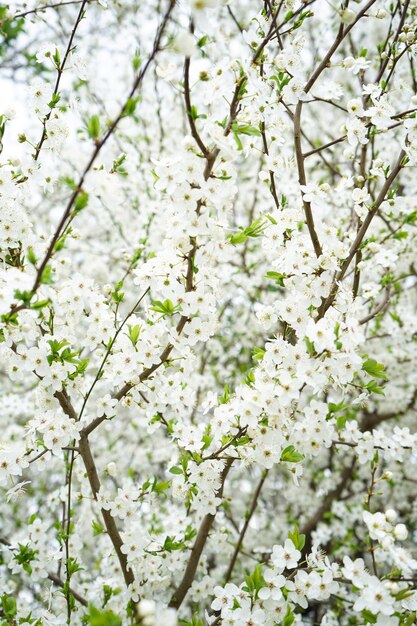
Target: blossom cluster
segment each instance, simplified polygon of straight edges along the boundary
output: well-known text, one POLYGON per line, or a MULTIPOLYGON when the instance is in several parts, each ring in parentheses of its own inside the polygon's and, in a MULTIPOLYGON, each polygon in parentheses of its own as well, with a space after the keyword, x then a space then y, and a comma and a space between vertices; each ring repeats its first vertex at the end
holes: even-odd
POLYGON ((141 626, 293 626, 410 626, 417 621, 417 511, 415 500, 417 369, 417 182, 416 0, 323 3, 319 0, 232 0, 70 1, 57 3, 34 0, 0 5, 0 90, 6 94, 0 110, 0 496, 3 500, 0 529, 0 623, 6 625, 141 626))

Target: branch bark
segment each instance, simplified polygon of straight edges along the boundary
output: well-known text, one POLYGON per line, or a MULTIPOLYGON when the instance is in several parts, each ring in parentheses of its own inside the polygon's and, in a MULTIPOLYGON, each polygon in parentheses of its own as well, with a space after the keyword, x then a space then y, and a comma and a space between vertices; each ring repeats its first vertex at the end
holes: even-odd
MULTIPOLYGON (((170 607, 178 609, 184 600, 193 582, 200 559, 202 553, 206 544, 209 534, 215 519, 216 515, 210 513, 205 516, 201 524, 186 568, 182 579, 179 585, 173 594, 169 604, 170 607)), ((221 487, 216 496, 222 498, 224 485, 227 475, 232 464, 232 459, 228 459, 222 474, 222 482, 221 487)))

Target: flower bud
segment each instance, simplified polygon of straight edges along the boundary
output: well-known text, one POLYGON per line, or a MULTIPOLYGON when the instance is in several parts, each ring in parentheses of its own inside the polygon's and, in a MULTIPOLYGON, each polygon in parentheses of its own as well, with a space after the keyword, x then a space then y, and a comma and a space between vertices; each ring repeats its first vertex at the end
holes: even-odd
POLYGON ((355 21, 356 17, 356 16, 355 12, 350 9, 344 9, 346 10, 342 11, 340 15, 342 23, 347 25, 351 24, 355 21))
POLYGON ((394 529, 394 535, 397 540, 402 541, 406 539, 408 535, 408 531, 406 526, 403 524, 397 524, 394 529))
POLYGON ((397 515, 396 511, 392 509, 388 509, 385 513, 385 516, 388 522, 393 523, 397 519, 397 515))
POLYGON ((110 476, 115 476, 117 471, 117 467, 115 463, 116 462, 109 462, 106 467, 106 473, 110 476))

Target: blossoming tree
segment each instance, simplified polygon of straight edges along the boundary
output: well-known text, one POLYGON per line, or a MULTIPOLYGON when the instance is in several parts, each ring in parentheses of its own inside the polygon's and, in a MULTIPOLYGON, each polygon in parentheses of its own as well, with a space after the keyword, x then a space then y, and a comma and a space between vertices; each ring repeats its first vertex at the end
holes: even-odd
POLYGON ((1 397, 0 426, 0 623, 5 625, 304 626, 410 626, 417 621, 416 471, 417 333, 417 0, 264 0, 107 0, 30 1, 0 5, 0 329, 1 397))

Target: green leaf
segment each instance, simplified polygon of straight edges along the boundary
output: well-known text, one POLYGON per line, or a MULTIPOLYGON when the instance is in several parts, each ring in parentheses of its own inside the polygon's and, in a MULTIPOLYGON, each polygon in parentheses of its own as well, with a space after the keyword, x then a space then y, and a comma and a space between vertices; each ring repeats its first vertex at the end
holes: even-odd
POLYGON ((122 619, 116 615, 113 611, 108 610, 102 611, 93 606, 89 606, 89 613, 87 617, 88 620, 87 624, 90 626, 122 626, 122 619))
POLYGON ((254 369, 250 369, 247 374, 244 380, 243 381, 246 385, 251 386, 255 381, 255 374, 253 370, 254 369))
POLYGON ((228 385, 226 384, 224 388, 224 392, 222 396, 219 397, 219 404, 225 404, 229 402, 230 400, 230 390, 228 385))
POLYGON ((23 303, 28 304, 30 301, 33 294, 33 292, 29 291, 21 291, 16 289, 14 292, 14 298, 23 302, 23 303))
POLYGON ((82 569, 83 569, 79 564, 75 558, 69 558, 67 561, 67 565, 68 575, 71 576, 82 569))
POLYGON ((167 536, 165 540, 163 545, 163 549, 169 552, 180 550, 185 547, 184 546, 184 541, 180 541, 178 542, 174 541, 171 537, 167 536))
POLYGON ((36 265, 37 262, 37 258, 32 248, 30 247, 28 247, 26 255, 28 260, 30 264, 35 265, 36 265))
POLYGON ((247 239, 248 238, 244 231, 241 232, 234 235, 229 235, 228 238, 230 242, 234 245, 241 244, 239 243, 244 243, 247 239))
POLYGON ((313 342, 307 337, 304 338, 309 356, 313 356, 316 354, 316 350, 313 342))
POLYGON ((123 116, 127 117, 128 116, 132 116, 135 112, 138 103, 140 99, 140 97, 137 97, 133 98, 129 98, 126 102, 123 111, 123 116))
POLYGON ((60 94, 58 93, 54 94, 53 93, 51 100, 48 104, 48 106, 52 109, 56 107, 60 100, 60 94))
POLYGON ((344 408, 348 408, 349 405, 345 404, 342 400, 341 402, 336 404, 336 403, 329 402, 328 405, 328 409, 330 413, 336 413, 344 409, 344 408))
POLYGON ((16 599, 12 596, 4 593, 1 597, 1 605, 4 616, 10 620, 13 620, 13 624, 15 623, 13 619, 17 615, 17 610, 16 599))
POLYGON ((100 134, 101 129, 99 117, 96 115, 92 115, 89 119, 86 126, 87 132, 89 137, 94 140, 97 140, 100 134))
POLYGON ((256 238, 260 236, 265 229, 267 225, 266 221, 262 220, 262 218, 258 218, 249 226, 234 234, 228 234, 227 239, 234 245, 244 243, 249 237, 256 238))
POLYGON ((114 290, 110 294, 113 300, 116 304, 118 304, 123 301, 124 297, 124 292, 120 292, 123 286, 123 281, 121 280, 114 286, 114 290))
POLYGON ((396 233, 394 233, 393 237, 398 240, 402 240, 403 239, 408 238, 408 232, 406 231, 400 231, 396 233))
POLYGON ((414 590, 410 588, 405 588, 396 593, 395 592, 395 597, 396 601, 400 601, 406 598, 410 597, 414 595, 414 590))
POLYGON ((94 520, 92 521, 93 535, 94 536, 96 536, 104 533, 105 531, 103 527, 99 523, 94 520))
POLYGON ((60 54, 58 50, 59 49, 55 49, 55 51, 52 57, 52 59, 54 62, 57 68, 60 66, 61 59, 60 58, 60 54))
POLYGON ((246 588, 249 593, 254 595, 256 599, 259 590, 266 585, 262 572, 262 563, 255 566, 253 571, 250 575, 246 575, 245 578, 246 588))
POLYGON ((385 395, 384 388, 380 386, 376 380, 370 380, 365 386, 366 389, 371 393, 375 393, 383 396, 385 395))
POLYGON ((140 54, 139 49, 135 52, 135 54, 132 60, 132 66, 135 72, 138 70, 141 64, 141 58, 140 54))
POLYGON ((262 361, 262 360, 264 357, 266 351, 263 349, 258 347, 254 347, 252 351, 252 358, 257 361, 262 361))
POLYGON ((77 196, 74 202, 73 215, 75 215, 85 208, 87 206, 89 198, 89 194, 85 192, 80 192, 77 196))
POLYGON ((295 619, 295 616, 290 607, 291 606, 288 606, 286 615, 285 616, 282 622, 282 626, 290 626, 294 623, 295 619))
POLYGON ((156 479, 154 483, 152 486, 152 492, 160 494, 167 490, 170 487, 171 483, 170 481, 166 481, 156 482, 156 479))
POLYGON ((261 134, 260 130, 258 128, 254 127, 249 124, 238 124, 237 122, 233 122, 232 127, 232 131, 237 134, 243 134, 249 136, 260 136, 261 134))
POLYGON ((301 461, 305 458, 304 455, 298 452, 293 445, 288 445, 283 451, 281 455, 281 461, 286 462, 296 463, 301 461))
POLYGON ((405 217, 404 222, 404 223, 408 224, 412 224, 416 222, 417 220, 417 210, 415 210, 413 211, 405 217))
POLYGON ((198 618, 198 614, 196 613, 195 612, 192 618, 192 621, 186 621, 182 620, 181 622, 181 626, 204 626, 203 622, 198 618))
POLYGON ((385 366, 379 363, 374 359, 368 359, 362 364, 362 369, 370 375, 376 378, 387 380, 387 375, 385 371, 385 366))
POLYGON ((50 304, 50 300, 38 300, 38 301, 32 304, 30 308, 33 310, 39 310, 49 305, 50 304))
POLYGON ((361 612, 361 614, 365 621, 372 624, 375 624, 377 620, 377 617, 372 612, 367 609, 363 609, 361 612))
POLYGON ((294 545, 297 550, 302 551, 303 547, 304 547, 306 538, 305 534, 300 534, 297 525, 295 525, 294 530, 293 532, 289 532, 288 534, 288 538, 292 541, 294 545))
POLYGON ((150 310, 160 313, 164 316, 169 316, 174 314, 180 309, 179 305, 174 306, 171 300, 168 299, 163 302, 161 301, 153 301, 150 310))
POLYGON ((140 325, 130 326, 131 325, 128 326, 129 332, 129 337, 133 345, 136 346, 137 342, 139 338, 141 327, 140 325))
POLYGON ((243 150, 243 145, 238 135, 256 136, 260 136, 261 132, 255 127, 254 127, 249 124, 240 124, 235 121, 232 125, 231 129, 239 151, 243 150))
POLYGON ((285 287, 284 280, 284 279, 288 277, 284 274, 279 273, 274 271, 268 271, 266 274, 266 278, 274 280, 276 284, 282 287, 285 287))
POLYGON ((30 565, 31 561, 35 560, 37 555, 38 551, 31 548, 27 545, 21 544, 19 542, 19 552, 14 554, 14 560, 21 565, 28 574, 32 574, 32 569, 30 565))
POLYGON ((190 118, 195 121, 199 117, 197 109, 193 104, 188 112, 190 118))

